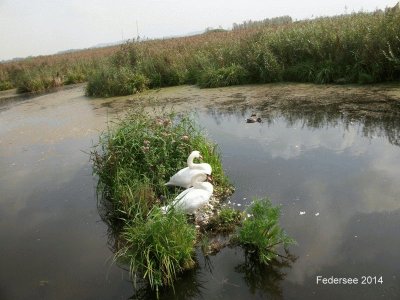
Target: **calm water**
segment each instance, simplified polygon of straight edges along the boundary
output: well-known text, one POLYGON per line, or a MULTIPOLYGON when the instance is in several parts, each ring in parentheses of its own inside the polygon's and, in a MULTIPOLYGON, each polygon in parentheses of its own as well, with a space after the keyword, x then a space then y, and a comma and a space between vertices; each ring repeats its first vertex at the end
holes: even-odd
MULTIPOLYGON (((198 252, 199 268, 185 274, 175 287, 175 293, 165 290, 161 298, 184 299, 400 299, 400 238, 400 169, 399 126, 389 111, 387 119, 381 117, 373 122, 363 118, 347 118, 315 108, 306 113, 293 108, 263 116, 263 124, 245 124, 249 111, 226 113, 214 110, 198 112, 197 119, 212 139, 219 144, 225 169, 237 189, 230 200, 233 206, 244 210, 254 196, 268 196, 273 203, 282 205, 282 227, 299 243, 289 249, 295 260, 284 264, 261 268, 246 260, 240 249, 226 249, 207 260, 198 252), (383 284, 349 286, 316 284, 317 275, 342 277, 383 276, 383 284)), ((112 264, 112 254, 108 246, 107 229, 98 216, 95 193, 95 180, 91 174, 91 167, 87 153, 107 120, 107 109, 95 105, 81 94, 79 89, 43 96, 3 108, 0 115, 0 299, 126 299, 134 295, 145 300, 154 296, 144 289, 134 292, 126 271, 112 264)))

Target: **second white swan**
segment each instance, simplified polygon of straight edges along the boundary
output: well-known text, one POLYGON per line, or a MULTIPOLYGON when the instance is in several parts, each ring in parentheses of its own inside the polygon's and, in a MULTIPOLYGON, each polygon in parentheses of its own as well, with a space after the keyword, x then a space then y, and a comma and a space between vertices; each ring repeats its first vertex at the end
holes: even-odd
POLYGON ((194 186, 189 188, 182 192, 176 197, 172 203, 168 205, 161 208, 166 213, 171 207, 182 210, 188 214, 193 214, 198 209, 208 203, 213 192, 213 185, 208 182, 202 182, 207 179, 207 175, 200 173, 193 176, 191 184, 194 186))
POLYGON ((180 170, 170 178, 170 180, 165 184, 168 185, 180 186, 188 189, 191 185, 192 186, 191 182, 193 177, 198 174, 203 173, 211 176, 212 170, 211 166, 207 163, 199 163, 197 164, 193 162, 193 158, 202 158, 199 151, 194 151, 188 156, 187 163, 188 167, 186 167, 180 170))

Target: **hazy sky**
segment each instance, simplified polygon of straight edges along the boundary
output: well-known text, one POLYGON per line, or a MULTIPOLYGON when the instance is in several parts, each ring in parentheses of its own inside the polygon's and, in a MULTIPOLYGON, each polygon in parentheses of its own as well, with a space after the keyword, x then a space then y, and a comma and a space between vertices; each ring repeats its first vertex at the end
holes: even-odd
POLYGON ((102 43, 113 42, 137 36, 137 23, 139 36, 150 38, 184 34, 203 30, 208 27, 217 27, 230 28, 234 22, 239 23, 245 20, 257 20, 285 15, 289 15, 294 19, 301 19, 322 16, 333 15, 362 10, 369 11, 395 5, 398 0, 338 0, 332 1, 310 0, 231 0, 227 1, 215 0, 167 0, 163 1, 151 0, 114 0, 110 1, 100 0, 0 0, 0 60, 32 55, 49 54, 62 50, 90 47, 102 43))

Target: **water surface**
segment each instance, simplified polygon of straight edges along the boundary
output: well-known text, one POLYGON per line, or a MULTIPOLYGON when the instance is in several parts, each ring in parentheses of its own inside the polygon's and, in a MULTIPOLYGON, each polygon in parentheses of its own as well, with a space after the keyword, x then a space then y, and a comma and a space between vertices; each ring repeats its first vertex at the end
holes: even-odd
MULTIPOLYGON (((346 105, 285 105, 277 107, 257 105, 251 107, 263 117, 264 123, 248 124, 244 121, 252 112, 245 103, 227 111, 208 105, 209 109, 199 107, 196 118, 220 148, 225 170, 237 189, 229 201, 237 209, 245 209, 254 196, 268 196, 274 204, 282 206, 281 226, 299 243, 289 248, 294 260, 262 268, 247 260, 240 249, 228 248, 207 259, 197 252, 198 268, 183 275, 176 285, 174 294, 172 290, 162 291, 161 298, 182 299, 400 299, 400 241, 397 236, 400 225, 400 185, 399 110, 397 102, 369 106, 367 110, 350 104, 346 105), (316 285, 317 275, 342 277, 383 276, 383 284, 350 286, 316 285)), ((81 87, 10 104, 0 109, 0 299, 126 299, 133 296, 147 300, 155 296, 146 289, 133 290, 126 271, 112 264, 112 252, 108 244, 107 228, 98 215, 95 191, 96 181, 93 177, 88 153, 114 112, 112 100, 92 100, 84 97, 81 87)), ((118 106, 117 112, 136 104, 131 98, 118 106)), ((205 97, 210 90, 196 90, 195 101, 197 96, 205 97)), ((223 93, 237 93, 230 89, 212 92, 226 98, 223 93)), ((247 98, 244 92, 238 101, 247 98)), ((248 87, 256 92, 258 87, 248 87)))

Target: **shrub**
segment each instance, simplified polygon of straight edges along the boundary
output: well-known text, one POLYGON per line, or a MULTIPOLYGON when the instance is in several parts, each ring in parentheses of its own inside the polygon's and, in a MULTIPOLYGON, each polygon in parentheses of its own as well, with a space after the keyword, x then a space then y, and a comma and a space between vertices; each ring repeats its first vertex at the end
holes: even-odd
POLYGON ((17 93, 38 92, 42 92, 59 85, 55 85, 54 77, 50 74, 45 71, 36 71, 30 72, 22 73, 17 80, 17 93))

